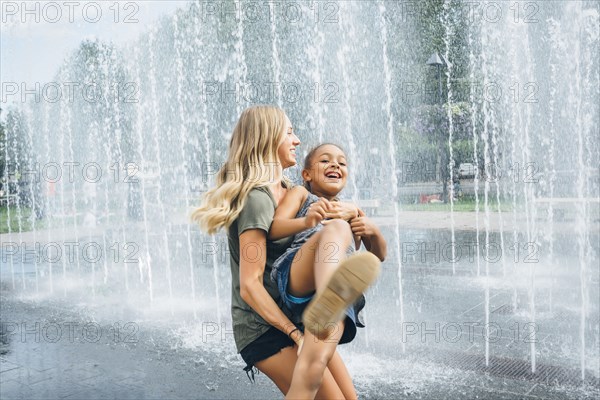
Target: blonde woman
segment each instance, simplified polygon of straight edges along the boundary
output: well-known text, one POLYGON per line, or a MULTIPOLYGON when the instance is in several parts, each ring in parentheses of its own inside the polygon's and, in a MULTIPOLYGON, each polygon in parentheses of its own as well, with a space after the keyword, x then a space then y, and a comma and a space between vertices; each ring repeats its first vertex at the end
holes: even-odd
MULTIPOLYGON (((284 253, 293 240, 292 236, 270 241, 267 237, 276 208, 292 187, 283 175, 283 169, 296 165, 296 148, 300 143, 286 114, 280 108, 265 106, 254 106, 243 111, 233 132, 226 162, 218 173, 216 186, 207 192, 200 207, 193 213, 192 219, 211 235, 222 228, 227 230, 232 278, 232 317, 234 336, 237 349, 247 365, 245 371, 250 372, 254 366, 268 376, 285 395, 289 390, 303 335, 280 307, 281 301, 277 286, 269 277, 275 260, 284 253)), ((357 397, 351 378, 337 350, 325 368, 315 399, 348 399, 357 397)), ((328 215, 349 219, 356 210, 338 210, 328 215)))

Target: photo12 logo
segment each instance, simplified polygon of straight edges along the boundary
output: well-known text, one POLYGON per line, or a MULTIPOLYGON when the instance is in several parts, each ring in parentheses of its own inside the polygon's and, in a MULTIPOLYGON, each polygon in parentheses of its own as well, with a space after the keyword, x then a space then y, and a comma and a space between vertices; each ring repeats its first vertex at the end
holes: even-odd
MULTIPOLYGON (((489 23, 494 24, 499 23, 504 19, 508 19, 516 24, 529 24, 541 22, 537 17, 541 7, 538 1, 465 1, 458 4, 453 4, 452 6, 457 17, 469 24, 480 23, 489 23)), ((386 1, 386 19, 392 22, 408 22, 412 20, 419 20, 429 17, 431 10, 431 6, 426 2, 410 0, 410 1, 386 1)))
POLYGON ((340 102, 339 94, 340 88, 336 82, 314 82, 310 83, 289 81, 285 82, 263 81, 265 82, 253 81, 244 82, 218 81, 205 81, 202 85, 202 98, 204 102, 211 103, 229 103, 240 104, 271 103, 280 101, 286 104, 294 104, 303 101, 328 104, 340 102))
POLYGON ((314 23, 334 24, 340 22, 340 5, 335 1, 316 1, 304 2, 279 0, 279 1, 200 1, 201 18, 203 22, 211 20, 242 22, 250 24, 261 23, 271 23, 275 21, 281 21, 287 24, 314 23))
POLYGON ((103 177, 116 183, 138 183, 138 175, 140 168, 138 164, 131 162, 120 163, 118 161, 106 166, 104 170, 100 164, 95 162, 64 161, 60 163, 54 161, 41 164, 37 162, 30 166, 20 165, 11 162, 6 164, 5 169, 7 176, 14 176, 18 173, 22 179, 37 183, 42 182, 53 183, 64 182, 73 183, 77 182, 98 183, 102 181, 103 177))
POLYGON ((103 338, 116 343, 136 343, 139 341, 138 336, 139 326, 133 322, 116 322, 111 325, 100 325, 99 323, 91 321, 81 321, 41 322, 35 321, 25 322, 3 321, 0 325, 0 337, 3 337, 5 341, 13 340, 17 340, 23 343, 41 343, 39 342, 50 343, 67 342, 71 343, 78 342, 97 343, 103 338))
POLYGON ((24 82, 2 82, 0 98, 2 103, 6 103, 10 101, 25 103, 30 102, 39 103, 43 102, 48 103, 56 103, 60 102, 72 104, 79 100, 82 100, 88 103, 96 103, 103 104, 109 101, 113 103, 138 103, 139 88, 136 82, 106 82, 101 85, 95 82, 47 82, 43 84, 36 82, 31 85, 24 82))
POLYGON ((402 323, 401 335, 401 339, 404 344, 409 341, 418 341, 421 343, 441 343, 445 342, 450 343, 455 343, 461 340, 465 340, 469 343, 474 343, 478 337, 490 343, 494 343, 504 339, 510 341, 528 343, 537 342, 537 335, 539 328, 537 324, 532 322, 522 323, 515 322, 511 325, 503 328, 499 323, 491 322, 483 324, 479 322, 451 322, 406 322, 402 323))
POLYGON ((107 1, 1 1, 0 6, 2 24, 33 23, 79 23, 83 21, 87 23, 98 23, 105 19, 113 23, 138 23, 139 4, 137 2, 107 1))
POLYGON ((414 242, 401 242, 402 263, 415 262, 440 264, 442 261, 455 263, 465 259, 469 262, 474 262, 477 257, 481 257, 485 261, 491 263, 495 263, 512 256, 513 263, 539 263, 540 244, 536 242, 525 242, 503 243, 490 242, 486 243, 468 242, 437 242, 418 241, 414 242))
POLYGON ((84 242, 72 241, 66 241, 64 242, 47 242, 43 243, 37 242, 31 243, 19 242, 3 242, 1 249, 1 262, 6 264, 10 260, 19 260, 24 263, 57 263, 63 260, 71 263, 80 260, 90 263, 97 263, 103 260, 109 260, 115 263, 138 263, 138 254, 140 246, 135 242, 120 242, 102 243, 91 241, 84 242))

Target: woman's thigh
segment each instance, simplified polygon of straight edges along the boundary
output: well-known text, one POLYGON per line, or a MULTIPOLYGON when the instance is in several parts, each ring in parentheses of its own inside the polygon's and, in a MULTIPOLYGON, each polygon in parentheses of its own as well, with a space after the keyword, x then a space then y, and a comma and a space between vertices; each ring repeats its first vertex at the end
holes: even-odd
POLYGON ((357 394, 351 377, 340 355, 337 350, 328 364, 328 369, 332 375, 337 385, 342 392, 345 399, 357 399, 357 394))
MULTIPOLYGON (((262 361, 255 363, 257 368, 271 379, 283 394, 287 394, 291 383, 293 372, 297 359, 297 346, 292 347, 287 347, 283 349, 278 353, 262 361)), ((317 393, 316 399, 344 399, 344 395, 332 374, 327 367, 324 374, 324 378, 321 387, 317 393)))

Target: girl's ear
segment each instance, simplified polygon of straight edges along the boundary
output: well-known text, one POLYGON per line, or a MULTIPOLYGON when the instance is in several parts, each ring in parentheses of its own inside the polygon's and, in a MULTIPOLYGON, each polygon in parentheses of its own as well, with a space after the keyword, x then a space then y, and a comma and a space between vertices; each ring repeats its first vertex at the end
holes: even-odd
POLYGON ((313 179, 312 178, 308 170, 307 169, 303 169, 302 172, 302 177, 305 182, 309 182, 313 179))

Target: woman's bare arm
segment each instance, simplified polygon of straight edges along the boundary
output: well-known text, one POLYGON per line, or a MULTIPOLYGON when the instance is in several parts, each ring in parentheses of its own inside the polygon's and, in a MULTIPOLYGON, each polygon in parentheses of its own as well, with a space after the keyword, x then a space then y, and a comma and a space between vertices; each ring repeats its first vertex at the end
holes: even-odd
MULTIPOLYGON (((248 229, 239 236, 240 252, 240 294, 243 300, 265 320, 271 325, 288 335, 295 329, 295 325, 289 320, 266 290, 263 283, 263 278, 266 262, 266 233, 260 229, 248 229)), ((292 338, 298 345, 301 338, 301 334, 297 331, 292 335, 292 338)))

